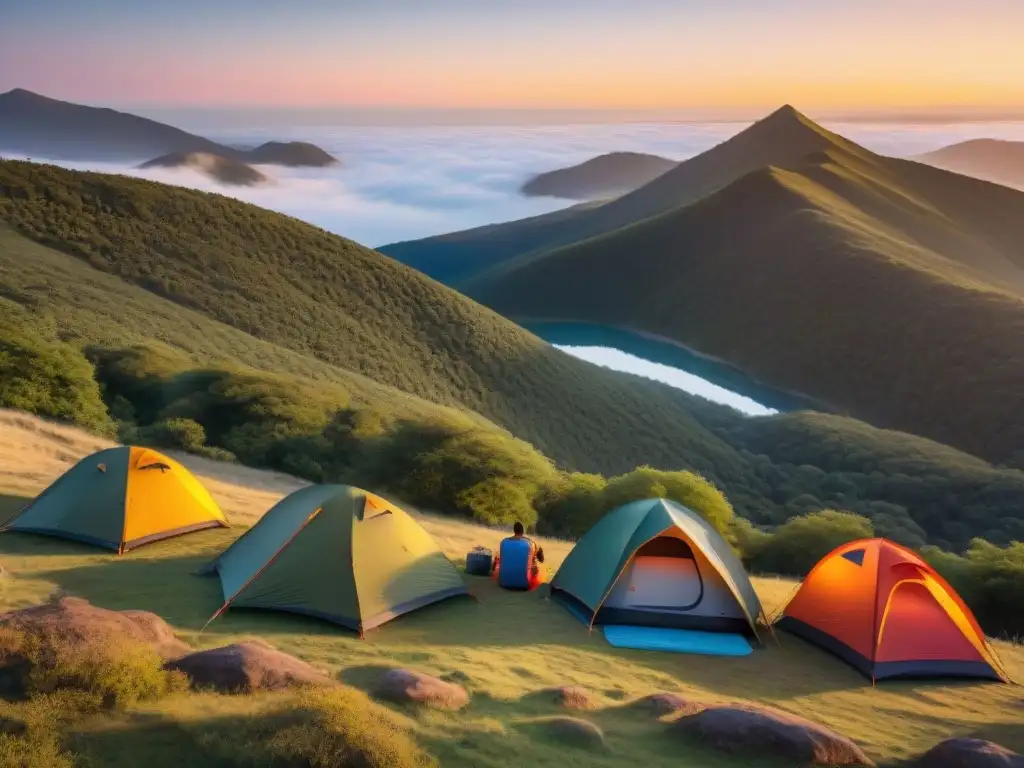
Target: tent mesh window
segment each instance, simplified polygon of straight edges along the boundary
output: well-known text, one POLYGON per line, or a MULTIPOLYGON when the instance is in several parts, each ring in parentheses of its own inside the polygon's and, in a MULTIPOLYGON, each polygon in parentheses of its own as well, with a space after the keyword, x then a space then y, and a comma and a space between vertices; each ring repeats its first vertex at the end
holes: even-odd
POLYGON ((693 553, 688 543, 678 538, 667 536, 660 536, 647 542, 636 551, 635 557, 669 557, 687 559, 694 559, 693 553))
POLYGON ((841 556, 845 559, 859 566, 863 565, 865 554, 865 549, 855 549, 844 553, 841 556))

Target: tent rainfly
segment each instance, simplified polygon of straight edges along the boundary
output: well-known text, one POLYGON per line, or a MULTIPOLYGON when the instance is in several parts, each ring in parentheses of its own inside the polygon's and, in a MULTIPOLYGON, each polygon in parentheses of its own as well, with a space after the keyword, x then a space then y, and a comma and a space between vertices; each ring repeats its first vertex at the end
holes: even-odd
POLYGON ((697 513, 669 499, 648 499, 624 505, 607 514, 580 539, 551 581, 552 598, 594 625, 621 625, 650 626, 757 635, 757 622, 764 619, 763 609, 741 562, 721 535, 697 513))
POLYGON ((469 592, 460 574, 429 535, 411 516, 378 496, 356 488, 338 485, 319 485, 302 488, 283 499, 204 570, 219 574, 225 603, 211 620, 230 607, 278 610, 317 617, 362 633, 401 615, 433 603, 469 592))
POLYGON ((123 446, 100 451, 81 460, 23 509, 3 530, 42 534, 79 541, 123 552, 151 542, 211 527, 228 527, 224 515, 206 489, 186 468, 167 456, 148 448, 123 446))
POLYGON ((969 677, 1008 680, 993 649, 988 644, 975 616, 954 589, 913 551, 883 538, 858 540, 838 547, 816 564, 781 613, 775 624, 842 658, 872 680, 903 677, 969 677))

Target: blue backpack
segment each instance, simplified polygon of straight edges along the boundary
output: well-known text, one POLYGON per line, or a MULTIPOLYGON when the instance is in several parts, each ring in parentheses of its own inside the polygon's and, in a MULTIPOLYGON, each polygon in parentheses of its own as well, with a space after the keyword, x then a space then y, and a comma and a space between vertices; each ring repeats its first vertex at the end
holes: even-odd
POLYGON ((531 542, 524 538, 506 538, 501 543, 499 553, 498 584, 503 587, 514 589, 527 589, 529 585, 529 573, 531 546, 531 542))

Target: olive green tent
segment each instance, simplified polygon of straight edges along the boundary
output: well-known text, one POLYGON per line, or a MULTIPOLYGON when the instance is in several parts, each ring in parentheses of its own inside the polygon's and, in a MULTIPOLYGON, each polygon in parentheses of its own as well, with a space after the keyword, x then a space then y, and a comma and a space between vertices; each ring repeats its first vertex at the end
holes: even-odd
POLYGON ((366 491, 342 485, 319 485, 303 488, 280 501, 265 516, 204 570, 219 573, 225 602, 210 621, 229 607, 271 609, 318 617, 362 633, 407 612, 447 598, 469 593, 462 577, 425 530, 401 509, 366 491))
POLYGON ((763 609, 741 562, 721 535, 698 514, 671 500, 649 499, 626 504, 607 514, 579 540, 551 582, 551 596, 589 624, 655 626, 752 634, 757 637, 757 621, 764 621, 763 609))

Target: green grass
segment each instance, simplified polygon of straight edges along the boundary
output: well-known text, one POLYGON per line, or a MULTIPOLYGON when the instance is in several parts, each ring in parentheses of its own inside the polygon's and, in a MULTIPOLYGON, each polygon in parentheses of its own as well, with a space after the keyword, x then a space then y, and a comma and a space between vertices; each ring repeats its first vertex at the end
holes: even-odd
MULTIPOLYGON (((217 580, 192 574, 241 532, 236 529, 204 532, 159 543, 120 558, 69 542, 18 534, 0 535, 0 558, 11 572, 0 593, 0 610, 34 604, 58 587, 113 609, 140 608, 155 611, 169 621, 185 640, 201 648, 257 636, 326 670, 354 689, 369 688, 380 668, 399 665, 438 675, 457 675, 472 693, 471 706, 459 713, 411 712, 398 715, 397 725, 445 765, 500 766, 518 764, 624 767, 632 764, 714 766, 741 765, 678 740, 664 724, 630 706, 635 699, 654 692, 675 691, 706 701, 742 700, 768 704, 824 723, 855 739, 877 761, 908 757, 951 735, 996 736, 1005 746, 1024 751, 1024 730, 1019 726, 1020 689, 990 684, 907 682, 872 686, 864 678, 834 658, 787 635, 743 660, 615 650, 562 609, 537 595, 500 591, 490 579, 471 578, 471 589, 480 600, 456 599, 407 615, 369 634, 364 640, 326 623, 271 612, 231 611, 200 633, 201 627, 221 602, 217 580), (577 714, 603 728, 609 751, 589 752, 552 741, 539 732, 535 720, 562 713, 537 693, 548 686, 582 684, 596 696, 596 709, 577 714)), ((67 746, 104 766, 175 765, 187 755, 194 765, 214 765, 211 755, 233 755, 243 766, 240 735, 290 709, 317 712, 293 696, 229 697, 191 694, 174 696, 77 721, 67 746)), ((792 582, 760 578, 755 582, 769 611, 781 603, 792 589, 792 582)), ((1024 678, 1024 649, 997 645, 1011 675, 1024 678)), ((445 526, 463 542, 493 534, 451 521, 445 526)), ((301 732, 293 732, 280 749, 301 747, 301 732)), ((553 568, 567 549, 554 546, 553 568)))

